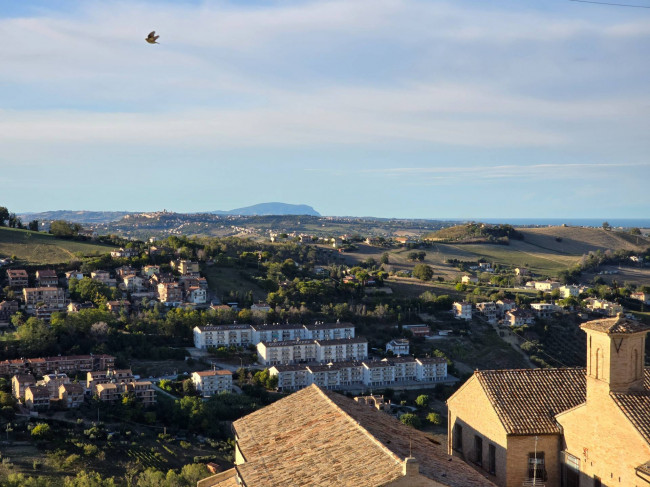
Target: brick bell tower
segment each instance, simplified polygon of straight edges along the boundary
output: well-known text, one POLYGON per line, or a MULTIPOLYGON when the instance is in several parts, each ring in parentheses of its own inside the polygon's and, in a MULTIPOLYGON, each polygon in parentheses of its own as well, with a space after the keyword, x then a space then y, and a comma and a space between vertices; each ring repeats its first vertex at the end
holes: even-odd
POLYGON ((600 319, 584 323, 580 326, 587 334, 587 399, 604 394, 609 395, 610 392, 627 393, 644 390, 644 359, 646 332, 650 331, 650 327, 639 321, 627 318, 620 312, 617 317, 600 319))

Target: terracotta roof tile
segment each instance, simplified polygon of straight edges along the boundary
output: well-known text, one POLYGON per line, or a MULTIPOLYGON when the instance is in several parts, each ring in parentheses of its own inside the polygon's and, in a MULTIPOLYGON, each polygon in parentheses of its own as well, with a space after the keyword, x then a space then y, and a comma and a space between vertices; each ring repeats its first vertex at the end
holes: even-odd
POLYGON ((493 484, 463 462, 448 455, 444 446, 435 444, 426 434, 403 425, 394 418, 384 413, 357 403, 348 398, 312 385, 243 418, 234 423, 238 444, 246 462, 236 467, 245 484, 251 487, 263 486, 370 487, 385 485, 402 476, 402 462, 408 456, 411 442, 413 456, 419 461, 421 474, 443 484, 454 487, 494 486, 493 484))
POLYGON ((586 401, 586 383, 585 370, 576 368, 560 368, 558 369, 526 369, 479 371, 475 373, 508 434, 521 435, 561 433, 554 416, 586 401))
POLYGON ((595 320, 587 322, 581 325, 581 329, 588 329, 603 332, 609 334, 622 334, 643 332, 650 330, 650 326, 646 325, 642 322, 626 318, 621 313, 618 317, 595 320))

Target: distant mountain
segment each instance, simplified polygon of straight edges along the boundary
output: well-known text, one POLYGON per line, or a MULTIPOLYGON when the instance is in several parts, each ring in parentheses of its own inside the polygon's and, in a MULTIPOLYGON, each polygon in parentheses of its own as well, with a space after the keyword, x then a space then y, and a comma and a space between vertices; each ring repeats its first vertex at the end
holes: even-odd
POLYGON ((134 212, 116 211, 90 211, 82 210, 78 211, 62 210, 49 211, 36 213, 23 213, 18 215, 25 224, 30 221, 35 219, 40 221, 65 220, 70 222, 95 224, 102 223, 107 223, 119 220, 125 216, 134 212))
POLYGON ((306 205, 297 205, 278 202, 270 202, 268 203, 262 203, 246 207, 233 209, 228 211, 223 211, 219 210, 210 212, 209 213, 217 215, 298 215, 321 216, 319 213, 310 206, 306 205))

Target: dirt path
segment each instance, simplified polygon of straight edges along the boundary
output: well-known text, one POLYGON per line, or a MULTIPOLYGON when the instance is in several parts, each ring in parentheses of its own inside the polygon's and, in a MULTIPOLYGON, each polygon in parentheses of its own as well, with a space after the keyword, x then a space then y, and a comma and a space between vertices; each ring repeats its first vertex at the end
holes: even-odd
POLYGON ((522 340, 517 336, 513 334, 508 330, 499 329, 497 325, 493 324, 491 325, 497 334, 502 340, 510 345, 516 352, 520 354, 528 366, 532 369, 538 368, 530 359, 526 353, 520 348, 520 343, 522 340), (504 336, 500 336, 500 332, 504 332, 504 336))

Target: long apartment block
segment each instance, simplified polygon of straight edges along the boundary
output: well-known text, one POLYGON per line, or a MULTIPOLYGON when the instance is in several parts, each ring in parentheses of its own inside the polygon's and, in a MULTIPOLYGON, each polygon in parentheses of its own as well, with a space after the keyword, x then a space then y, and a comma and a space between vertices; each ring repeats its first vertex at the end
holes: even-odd
POLYGON ((362 360, 368 358, 368 341, 364 338, 356 337, 354 338, 344 338, 325 340, 302 339, 268 342, 264 341, 257 344, 258 362, 264 365, 307 363, 323 363, 362 360))
POLYGON ((201 349, 212 347, 257 345, 262 342, 286 341, 295 340, 319 340, 346 339, 355 338, 355 326, 350 323, 326 323, 318 322, 310 325, 294 324, 264 324, 260 325, 240 324, 198 326, 193 329, 195 347, 201 349))
POLYGON ((393 359, 384 359, 380 361, 351 361, 314 365, 288 364, 271 366, 269 370, 270 374, 278 377, 278 391, 292 391, 304 388, 314 384, 326 389, 339 389, 349 387, 397 387, 408 384, 428 384, 446 381, 448 377, 446 360, 441 358, 424 358, 401 357, 393 359))

